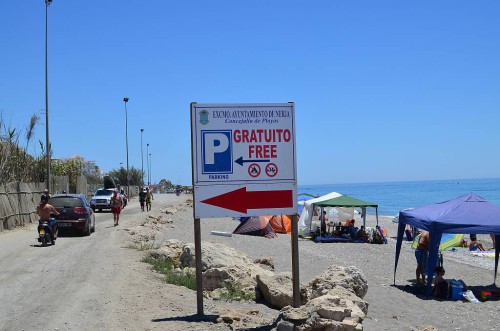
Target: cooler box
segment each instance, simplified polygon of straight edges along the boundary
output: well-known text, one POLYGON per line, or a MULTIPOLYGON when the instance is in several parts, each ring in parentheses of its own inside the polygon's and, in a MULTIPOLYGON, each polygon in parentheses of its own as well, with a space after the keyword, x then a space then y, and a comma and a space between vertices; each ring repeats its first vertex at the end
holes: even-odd
POLYGON ((463 289, 463 285, 461 282, 455 281, 451 280, 453 281, 450 281, 450 299, 453 300, 461 300, 463 299, 463 295, 461 294, 464 290, 463 289))

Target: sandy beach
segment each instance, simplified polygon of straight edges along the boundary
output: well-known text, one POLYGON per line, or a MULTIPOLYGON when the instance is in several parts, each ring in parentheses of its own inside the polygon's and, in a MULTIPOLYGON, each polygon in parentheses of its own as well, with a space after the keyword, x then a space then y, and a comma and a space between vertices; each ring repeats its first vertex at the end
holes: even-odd
MULTIPOLYGON (((363 323, 365 330, 422 330, 427 326, 431 325, 440 330, 496 330, 498 323, 496 317, 498 310, 498 301, 488 301, 475 304, 463 301, 442 301, 433 299, 427 300, 421 293, 422 289, 414 286, 416 263, 410 241, 403 243, 396 279, 396 286, 393 286, 396 224, 392 222, 392 217, 379 217, 379 223, 388 230, 388 244, 381 245, 346 243, 315 243, 309 240, 299 239, 300 269, 300 283, 307 282, 332 265, 355 266, 367 276, 369 288, 365 299, 369 304, 368 316, 363 323)), ((278 234, 278 238, 269 238, 241 235, 234 235, 230 237, 212 235, 211 231, 232 232, 239 223, 229 218, 201 219, 202 241, 220 242, 245 253, 254 258, 270 257, 274 260, 276 272, 291 272, 291 248, 290 235, 278 234)), ((493 283, 494 258, 473 256, 465 249, 460 248, 453 251, 444 252, 444 266, 446 270, 445 279, 462 279, 468 286, 475 287, 489 286, 493 283)), ((186 194, 176 198, 170 195, 157 195, 153 211, 170 206, 179 206, 179 211, 173 218, 173 226, 155 240, 176 239, 186 242, 193 242, 194 235, 193 230, 192 208, 186 202, 193 197, 186 194)), ((484 243, 486 247, 491 247, 491 241, 487 235, 479 235, 478 239, 484 243)), ((368 216, 366 226, 376 225, 374 216, 368 216)), ((214 304, 209 300, 204 305, 214 304)))

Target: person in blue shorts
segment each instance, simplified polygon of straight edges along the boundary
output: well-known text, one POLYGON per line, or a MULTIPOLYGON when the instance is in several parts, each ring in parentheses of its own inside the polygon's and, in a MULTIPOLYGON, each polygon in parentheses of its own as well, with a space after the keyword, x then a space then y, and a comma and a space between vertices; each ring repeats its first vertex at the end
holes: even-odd
POLYGON ((469 244, 469 249, 470 251, 474 251, 478 250, 481 251, 485 251, 484 247, 483 246, 479 241, 475 240, 476 241, 471 241, 470 246, 469 244))
POLYGON ((426 279, 425 275, 427 255, 428 255, 429 241, 429 231, 423 231, 419 239, 418 245, 415 251, 415 256, 417 261, 416 276, 416 284, 419 285, 419 284, 426 285, 426 279))

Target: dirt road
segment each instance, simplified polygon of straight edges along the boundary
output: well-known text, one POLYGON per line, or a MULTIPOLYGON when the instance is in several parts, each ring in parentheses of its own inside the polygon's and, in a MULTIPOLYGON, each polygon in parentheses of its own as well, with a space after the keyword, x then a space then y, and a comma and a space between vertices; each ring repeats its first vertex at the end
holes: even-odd
MULTIPOLYGON (((113 227, 112 213, 108 212, 96 213, 96 231, 90 237, 61 235, 57 240, 55 246, 40 247, 35 238, 37 230, 33 227, 0 233, 0 330, 149 330, 153 329, 170 330, 200 330, 207 329, 203 323, 190 323, 189 312, 196 313, 196 292, 161 282, 145 263, 140 262, 143 252, 126 247, 131 244, 124 228, 147 217, 146 212, 141 213, 137 200, 133 199, 122 213, 119 227, 113 227), (179 320, 174 317, 180 315, 185 316, 179 320)), ((175 204, 181 198, 165 194, 156 197, 153 207, 163 204, 175 204)))

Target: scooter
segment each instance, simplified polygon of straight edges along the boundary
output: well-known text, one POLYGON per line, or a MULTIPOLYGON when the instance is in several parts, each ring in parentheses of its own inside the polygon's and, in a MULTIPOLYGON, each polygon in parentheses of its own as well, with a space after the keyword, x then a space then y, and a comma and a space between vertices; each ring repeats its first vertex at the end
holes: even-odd
POLYGON ((39 220, 38 231, 38 236, 37 240, 41 243, 42 247, 46 247, 48 243, 55 245, 55 241, 57 238, 58 232, 58 228, 57 223, 54 218, 50 218, 52 219, 49 221, 45 221, 39 220))
POLYGON ((176 196, 180 196, 181 192, 181 190, 180 189, 176 189, 176 196))

